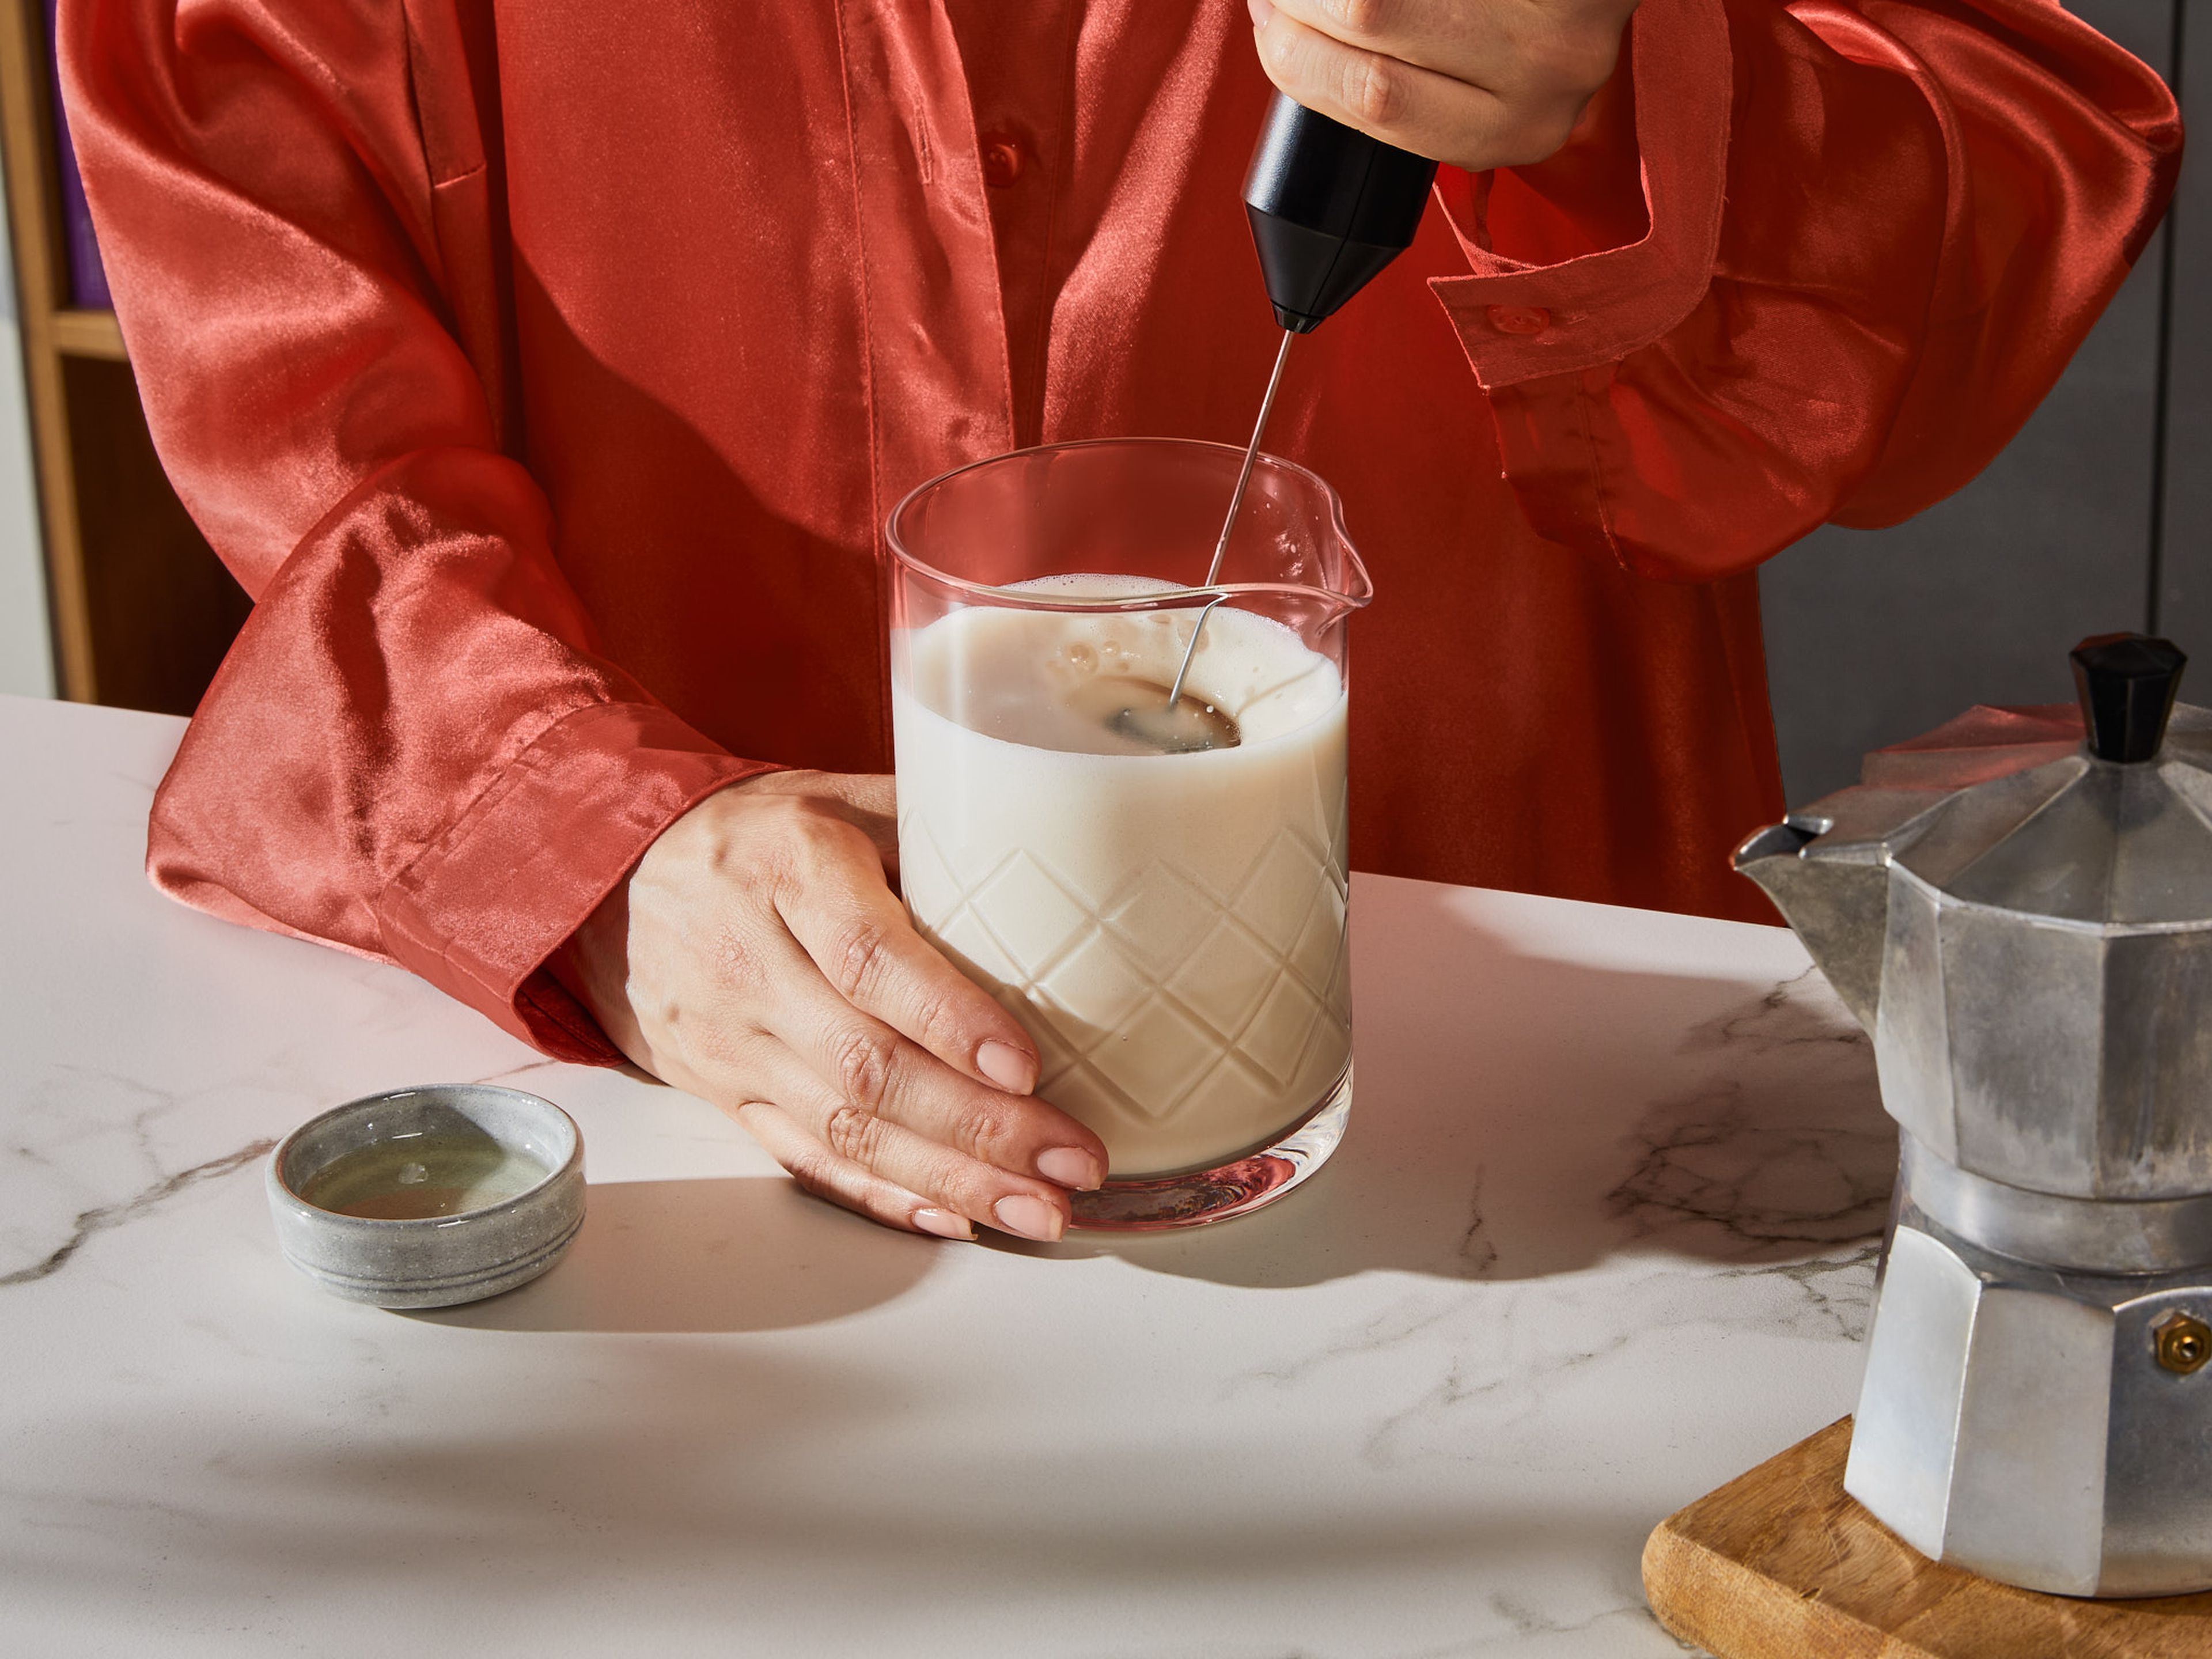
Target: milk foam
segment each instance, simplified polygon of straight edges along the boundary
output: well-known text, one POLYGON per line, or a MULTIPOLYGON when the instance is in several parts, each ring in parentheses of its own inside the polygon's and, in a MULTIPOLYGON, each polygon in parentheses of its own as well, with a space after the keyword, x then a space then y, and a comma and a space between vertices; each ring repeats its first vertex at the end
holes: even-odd
MULTIPOLYGON (((1088 751, 1049 713, 1074 676, 1115 672, 1166 684, 1190 638, 1194 611, 1095 614, 973 607, 895 638, 894 703, 902 886, 918 927, 1024 1022, 1044 1059, 1038 1095, 1088 1123, 1106 1143, 1116 1177, 1211 1166, 1270 1141, 1310 1111, 1339 1079, 1350 1053, 1346 921, 1346 693, 1334 665, 1273 620, 1223 605, 1206 619, 1186 689, 1230 714, 1242 732, 1237 746, 1187 754, 1118 751, 1102 727, 1088 751)), ((1123 598, 1170 590, 1141 579, 1085 575, 1024 585, 1059 597, 1123 598)))

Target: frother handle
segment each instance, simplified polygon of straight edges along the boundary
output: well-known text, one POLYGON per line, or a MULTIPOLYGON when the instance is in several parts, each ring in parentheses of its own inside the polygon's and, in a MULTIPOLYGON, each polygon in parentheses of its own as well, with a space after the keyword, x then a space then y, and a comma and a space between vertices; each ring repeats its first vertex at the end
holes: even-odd
POLYGON ((2091 753, 2100 760, 2136 764, 2154 758, 2160 750, 2187 658, 2171 641, 2129 633, 2087 637, 2069 653, 2091 753))
POLYGON ((1438 165, 1304 108, 1279 91, 1274 97, 1251 161, 1243 195, 1268 294, 1279 323, 1291 332, 1308 333, 1412 244, 1438 165))

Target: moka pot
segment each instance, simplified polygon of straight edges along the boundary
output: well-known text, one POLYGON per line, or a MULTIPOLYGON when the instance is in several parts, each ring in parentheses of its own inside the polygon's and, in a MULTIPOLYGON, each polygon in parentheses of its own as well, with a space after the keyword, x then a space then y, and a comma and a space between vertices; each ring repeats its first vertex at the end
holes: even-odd
POLYGON ((2212 1589, 2212 710, 2174 703, 2185 657, 2166 641, 2114 635, 2086 641, 2072 653, 2081 710, 1977 708, 1922 738, 1868 757, 1861 781, 1750 837, 1735 863, 1769 894, 1874 1041, 1883 1102, 1901 1130, 1900 1174, 1844 1485, 1876 1516, 1924 1554, 2026 1589, 2081 1596, 2148 1596, 2212 1589))

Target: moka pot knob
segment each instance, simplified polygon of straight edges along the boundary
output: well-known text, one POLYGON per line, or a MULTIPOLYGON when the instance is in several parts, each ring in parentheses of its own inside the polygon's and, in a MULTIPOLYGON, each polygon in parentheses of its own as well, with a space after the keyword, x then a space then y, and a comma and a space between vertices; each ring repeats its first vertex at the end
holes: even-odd
POLYGON ((2090 751, 2098 760, 2131 764, 2150 761, 2160 752, 2187 658, 2172 641, 2129 632, 2086 637, 2069 654, 2090 751))

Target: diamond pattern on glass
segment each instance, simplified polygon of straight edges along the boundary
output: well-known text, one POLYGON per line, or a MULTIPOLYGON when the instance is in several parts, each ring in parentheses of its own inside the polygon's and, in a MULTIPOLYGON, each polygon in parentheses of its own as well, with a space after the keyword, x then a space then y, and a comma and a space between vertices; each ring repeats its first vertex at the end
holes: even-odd
POLYGON ((988 984, 1037 1039, 1042 1064, 1038 1094, 1091 1123, 1162 1124, 1187 1112, 1250 1125, 1255 1141, 1278 1127, 1283 1113, 1309 1103, 1289 1096, 1325 1089, 1348 1055, 1349 989, 1342 857, 1287 828, 1275 834, 1225 902, 1187 872, 1156 861, 1095 909, 1078 896, 1078 888, 1025 849, 1013 851, 971 879, 945 859, 923 825, 910 816, 901 825, 902 885, 918 926, 988 984))
POLYGON ((1121 1121, 1145 1122, 1151 1121, 1130 1105, 1122 1091, 1093 1067, 1079 1062, 1059 1073, 1048 1069, 1042 1076, 1037 1093, 1061 1109, 1103 1133, 1105 1127, 1121 1121))
POLYGON ((1288 955, 1290 965, 1305 986, 1327 1000, 1327 991, 1335 973, 1346 939, 1346 899, 1333 883, 1325 884, 1288 955))
POLYGON ((1282 1104, 1281 1086, 1264 1076, 1234 1050, 1224 1055, 1211 1073, 1193 1091, 1193 1097, 1205 1098, 1208 1110, 1231 1121, 1242 1121, 1261 1127, 1260 1133, 1279 1120, 1282 1104))
POLYGON ((1241 1050, 1280 1085, 1287 1086, 1293 1079, 1309 1037, 1323 1012, 1322 1002, 1290 973, 1279 975, 1240 1044, 1241 1050))
POLYGON ((1060 959, 1048 981, 1037 988, 1054 1006, 1099 1033, 1112 1031, 1127 1019, 1151 988, 1151 982, 1131 963, 1122 944, 1103 930, 1093 927, 1060 959))
POLYGON ((1220 1053, 1219 1038, 1164 994, 1154 994, 1120 1030, 1091 1051, 1091 1062, 1122 1091, 1136 1110, 1157 1122, 1170 1117, 1207 1072, 1209 1061, 1220 1053))
POLYGON ((1283 969, 1278 958, 1231 917, 1222 915, 1212 931, 1170 981, 1170 989, 1218 1031, 1232 1036, 1241 1033, 1283 969))
POLYGON ((1334 965, 1322 1000, 1338 1024, 1349 1027, 1351 1005, 1351 963, 1348 932, 1340 936, 1334 965))
POLYGON ((936 942, 969 975, 1004 983, 1019 979, 1019 969, 973 912, 964 908, 956 911, 936 933, 936 942))
POLYGON ((1218 907, 1206 891, 1164 863, 1155 862, 1130 880, 1103 908, 1103 919, 1132 955, 1156 975, 1171 971, 1201 936, 1218 907))
POLYGON ((1072 1076, 1080 1064, 1080 1053, 1062 1036, 1057 1022, 1041 1017, 1039 1009, 1025 998, 1013 991, 1001 991, 999 1000, 1031 1035, 1038 1047, 1040 1060, 1040 1087, 1054 1079, 1072 1076))
POLYGON ((1030 853, 1017 850, 982 880, 967 902, 1031 981, 1046 972, 1096 921, 1088 909, 1042 868, 1030 853))
POLYGON ((908 826, 902 824, 900 842, 900 888, 915 916, 946 916, 963 902, 959 882, 951 874, 933 841, 926 834, 908 834, 908 826))
POLYGON ((1237 915, 1275 952, 1286 955, 1295 944, 1322 890, 1334 885, 1328 858, 1295 830, 1286 828, 1276 832, 1231 901, 1237 915))

